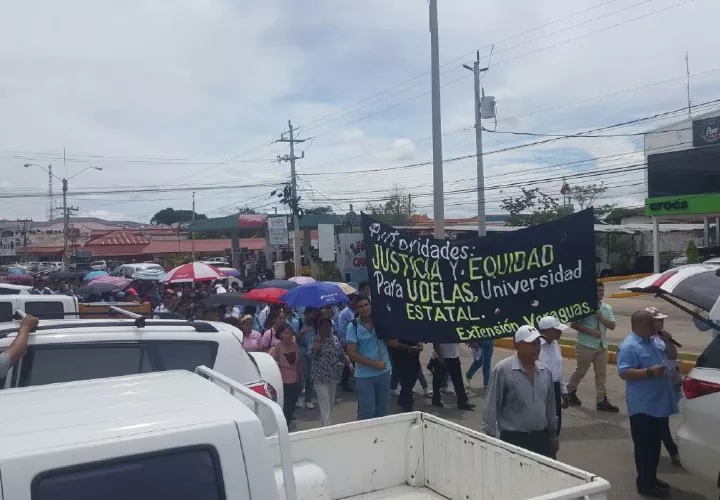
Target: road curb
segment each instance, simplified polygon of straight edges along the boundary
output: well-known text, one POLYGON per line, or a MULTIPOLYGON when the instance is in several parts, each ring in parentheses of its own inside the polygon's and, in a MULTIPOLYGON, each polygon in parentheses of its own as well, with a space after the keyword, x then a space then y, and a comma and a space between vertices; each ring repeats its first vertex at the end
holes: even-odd
POLYGON ((617 299, 634 297, 642 295, 641 293, 637 292, 625 291, 621 291, 623 292, 615 292, 611 294, 610 294, 609 298, 617 299))
POLYGON ((636 274, 620 276, 614 276, 603 278, 598 279, 599 282, 607 282, 624 281, 629 280, 638 279, 652 275, 652 273, 639 273, 641 274, 636 274))
MULTIPOLYGON (((494 340, 495 347, 510 349, 514 349, 513 341, 512 338, 503 338, 494 340)), ((687 375, 695 366, 695 362, 681 360, 679 363, 680 374, 687 375)), ((576 357, 575 346, 561 345, 561 352, 563 357, 573 359, 576 357)), ((612 351, 608 351, 608 363, 612 364, 616 364, 616 353, 612 351)))

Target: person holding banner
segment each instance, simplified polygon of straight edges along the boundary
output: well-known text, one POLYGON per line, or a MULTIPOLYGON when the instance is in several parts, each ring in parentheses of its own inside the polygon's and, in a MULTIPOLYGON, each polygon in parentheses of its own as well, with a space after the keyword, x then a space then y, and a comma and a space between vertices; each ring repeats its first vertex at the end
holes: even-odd
POLYGON ((514 343, 517 353, 497 363, 491 372, 489 384, 485 396, 482 420, 482 430, 493 437, 499 436, 501 440, 547 457, 555 459, 559 444, 557 433, 557 417, 555 409, 555 398, 551 370, 543 363, 538 360, 541 349, 541 336, 538 330, 531 326, 523 325, 514 334, 514 343))
POLYGON ((356 300, 355 307, 359 317, 348 325, 346 334, 347 352, 349 357, 355 364, 356 389, 358 404, 358 419, 361 420, 386 416, 388 412, 390 388, 391 367, 386 340, 378 339, 373 321, 371 304, 368 298, 361 295, 356 300))
POLYGON ((562 363, 563 361, 561 349, 558 341, 563 331, 567 329, 568 325, 562 323, 554 316, 545 316, 539 320, 538 325, 539 330, 542 336, 541 341, 541 351, 538 359, 543 363, 548 366, 551 372, 553 381, 556 407, 556 412, 558 419, 558 423, 557 434, 560 435, 562 419, 562 409, 568 408, 569 404, 567 393, 567 385, 564 379, 563 368, 562 363))

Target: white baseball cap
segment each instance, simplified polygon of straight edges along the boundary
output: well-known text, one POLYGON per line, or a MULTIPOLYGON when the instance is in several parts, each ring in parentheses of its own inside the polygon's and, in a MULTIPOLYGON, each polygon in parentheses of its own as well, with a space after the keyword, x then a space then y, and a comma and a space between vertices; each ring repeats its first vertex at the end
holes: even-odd
POLYGON ((522 342, 531 343, 537 339, 541 337, 541 335, 537 329, 531 326, 527 325, 523 325, 515 332, 514 339, 516 343, 522 342))
POLYGON ((554 316, 545 316, 539 320, 538 324, 539 330, 556 329, 562 331, 566 330, 568 327, 568 325, 559 322, 559 320, 554 316))
POLYGON ((650 306, 645 308, 645 311, 651 314, 654 320, 659 320, 668 318, 668 316, 662 313, 655 307, 650 306))

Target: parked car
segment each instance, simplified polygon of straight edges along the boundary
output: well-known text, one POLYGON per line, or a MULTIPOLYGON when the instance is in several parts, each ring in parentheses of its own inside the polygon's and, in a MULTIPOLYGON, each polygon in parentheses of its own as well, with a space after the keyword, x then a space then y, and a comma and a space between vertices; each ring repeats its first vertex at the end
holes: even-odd
POLYGON ((108 269, 108 261, 102 260, 98 260, 100 261, 95 261, 90 263, 90 269, 93 271, 107 271, 108 269))
POLYGON ((92 271, 91 267, 89 263, 73 263, 69 266, 71 271, 74 271, 80 273, 86 273, 92 271))
MULTIPOLYGON (((247 353, 242 346, 243 335, 237 328, 222 322, 192 322, 177 320, 90 319, 84 320, 67 319, 46 321, 42 318, 36 332, 31 335, 27 352, 21 362, 11 370, 5 380, 0 382, 0 388, 25 387, 71 381, 176 369, 194 370, 199 365, 209 366, 236 381, 249 386, 258 393, 282 402, 283 387, 278 366, 272 357, 265 353, 247 353)), ((0 351, 5 350, 15 337, 18 325, 0 329, 0 351)))
POLYGON ((126 278, 133 279, 138 271, 146 271, 151 270, 164 271, 162 267, 158 263, 148 262, 150 263, 129 264, 125 264, 120 267, 117 272, 117 275, 126 278))
POLYGON ((695 366, 685 378, 683 386, 685 397, 682 423, 677 432, 678 445, 681 463, 686 470, 692 474, 707 479, 720 486, 720 428, 717 424, 720 413, 720 336, 715 336, 712 341, 699 357, 695 366))
POLYGON ((205 500, 396 499, 478 500, 482 499, 605 500, 611 484, 598 476, 530 452, 432 415, 414 412, 289 434, 280 406, 209 368, 199 367, 195 374, 177 371, 57 384, 42 388, 0 391, 0 428, 8 431, 0 433, 0 488, 4 500, 25 500, 149 498, 156 500, 201 499, 205 500), (258 417, 264 412, 272 417, 266 420, 258 417))

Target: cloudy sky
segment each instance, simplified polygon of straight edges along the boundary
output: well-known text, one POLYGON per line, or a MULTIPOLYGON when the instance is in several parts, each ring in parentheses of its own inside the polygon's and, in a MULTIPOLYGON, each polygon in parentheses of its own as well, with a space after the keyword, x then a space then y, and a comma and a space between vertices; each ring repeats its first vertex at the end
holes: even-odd
MULTIPOLYGON (((330 205, 339 212, 381 200, 394 183, 411 192, 418 211, 432 215, 431 143, 428 12, 425 0, 262 0, 63 0, 5 0, 0 7, 0 218, 45 219, 47 176, 39 167, 22 168, 24 163, 52 164, 55 175, 69 177, 69 204, 80 207, 80 214, 147 222, 159 208, 191 208, 191 191, 197 191, 197 210, 210 216, 225 215, 243 206, 271 212, 275 204, 268 194, 289 178, 289 165, 275 160, 288 152, 285 144, 273 142, 291 118, 306 142, 297 147, 306 157, 298 162, 299 186, 305 206, 330 205)), ((486 120, 484 127, 502 132, 573 134, 685 107, 685 53, 689 50, 693 104, 719 99, 720 65, 718 59, 720 4, 717 0, 440 0, 440 22, 444 157, 451 158, 474 153, 472 74, 461 66, 472 61, 479 48, 482 66, 491 66, 481 81, 487 94, 498 98, 498 121, 486 120)), ((629 169, 642 160, 642 137, 635 135, 564 140, 503 152, 494 151, 544 139, 538 137, 486 132, 484 136, 488 213, 497 212, 501 198, 518 193, 520 185, 539 187, 550 194, 558 193, 565 174, 571 183, 603 182, 611 189, 602 201, 633 205, 643 200, 642 172, 629 169)), ((476 210, 474 158, 445 164, 446 216, 472 216, 476 210)), ((634 134, 677 119, 678 115, 629 127, 607 129, 599 134, 634 134)), ((55 182, 57 204, 61 186, 55 182)))

